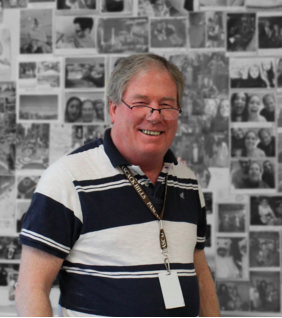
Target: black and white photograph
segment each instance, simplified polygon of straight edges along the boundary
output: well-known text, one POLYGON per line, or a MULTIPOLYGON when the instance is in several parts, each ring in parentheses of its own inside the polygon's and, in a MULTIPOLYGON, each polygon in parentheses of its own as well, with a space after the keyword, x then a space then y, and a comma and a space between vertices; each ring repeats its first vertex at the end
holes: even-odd
POLYGON ((280 307, 281 309, 280 302, 281 295, 280 288, 280 272, 250 271, 250 291, 251 311, 256 312, 264 312, 262 313, 271 312, 280 312, 280 307))
POLYGON ((15 151, 16 133, 16 129, 12 127, 12 128, 0 126, 0 132, 1 136, 0 141, 0 175, 13 175, 15 170, 15 151))
POLYGON ((152 18, 150 21, 150 31, 151 29, 150 38, 151 41, 149 46, 153 49, 171 49, 173 48, 186 49, 187 45, 187 18, 176 18, 178 19, 170 18, 166 18, 160 19, 152 18))
POLYGON ((141 17, 137 18, 100 18, 98 22, 97 39, 97 45, 99 53, 122 53, 126 54, 131 53, 144 53, 148 52, 149 48, 149 23, 147 17, 141 17))
POLYGON ((153 17, 170 17, 187 16, 187 11, 192 11, 193 7, 193 1, 189 0, 138 0, 138 15, 140 16, 153 17))
POLYGON ((74 14, 80 13, 85 14, 87 11, 89 14, 89 10, 97 10, 97 0, 56 0, 56 9, 63 13, 76 13, 74 14))
POLYGON ((0 176, 0 227, 1 233, 10 232, 14 230, 15 226, 15 177, 13 176, 0 176))
MULTIPOLYGON (((14 264, 8 263, 4 262, 6 263, 1 262, 0 265, 0 288, 3 286, 8 286, 8 278, 11 272, 12 273, 18 272, 19 268, 19 264, 14 264)), ((8 296, 8 292, 7 295, 8 296)), ((8 301, 8 297, 7 298, 8 301)))
MULTIPOLYGON (((189 99, 195 108, 202 109, 203 103, 202 99, 215 98, 227 98, 229 89, 229 77, 228 72, 229 64, 229 60, 223 52, 215 52, 211 53, 201 52, 191 52, 188 57, 187 54, 166 54, 168 59, 179 67, 183 74, 185 79, 185 85, 184 98, 189 99)), ((203 113, 201 112, 193 115, 203 115, 203 113)))
POLYGON ((19 120, 23 122, 32 120, 35 121, 41 121, 47 122, 58 121, 59 117, 59 96, 56 94, 36 94, 32 95, 28 94, 20 94, 19 97, 19 120))
POLYGON ((253 54, 256 50, 256 17, 255 13, 227 13, 227 25, 226 36, 227 52, 241 53, 243 52, 253 54))
POLYGON ((188 24, 188 28, 189 44, 189 48, 197 48, 195 49, 201 48, 205 48, 206 46, 206 30, 207 32, 206 26, 206 22, 205 13, 201 12, 191 12, 189 13, 188 24))
POLYGON ((100 13, 110 15, 110 14, 117 15, 115 14, 124 15, 122 14, 128 15, 132 15, 133 13, 133 9, 134 1, 132 0, 99 0, 100 6, 100 13))
POLYGON ((275 122, 276 118, 276 114, 278 110, 278 106, 276 95, 274 92, 253 91, 251 92, 240 91, 236 92, 232 92, 230 96, 231 112, 231 122, 258 122, 262 123, 269 122, 275 122))
POLYGON ((6 128, 10 131, 15 128, 16 124, 15 116, 16 112, 15 110, 16 106, 16 83, 14 82, 1 82, 0 85, 0 128, 1 126, 3 132, 7 132, 6 128))
POLYGON ((10 29, 2 27, 0 30, 0 49, 1 47, 0 54, 0 80, 10 80, 11 76, 11 70, 12 66, 11 61, 12 56, 11 37, 11 33, 10 29))
POLYGON ((30 176, 18 176, 17 179, 17 199, 31 200, 29 199, 31 199, 35 189, 40 177, 38 176, 28 175, 30 176))
POLYGON ((70 88, 104 88, 105 84, 105 57, 85 57, 75 58, 67 57, 65 63, 65 88, 69 89, 70 88))
POLYGON ((18 124, 17 131, 16 158, 16 170, 44 170, 48 167, 49 163, 49 144, 50 124, 28 123, 23 124, 18 124))
POLYGON ((269 190, 272 194, 275 189, 276 184, 275 180, 276 172, 276 161, 272 158, 259 159, 243 158, 239 158, 241 159, 231 161, 230 171, 231 183, 231 189, 244 189, 244 190, 248 189, 250 193, 252 190, 256 190, 256 192, 265 193, 269 190))
POLYGON ((97 51, 95 37, 96 17, 87 15, 80 16, 76 15, 68 16, 63 16, 55 15, 55 31, 56 35, 55 44, 56 52, 61 53, 76 53, 80 54, 85 52, 90 53, 96 53, 97 51))
POLYGON ((269 226, 282 226, 282 196, 266 196, 262 195, 260 196, 250 196, 250 225, 269 226))
POLYGON ((277 73, 276 82, 277 88, 278 90, 282 88, 282 58, 278 58, 280 59, 276 59, 276 65, 277 73))
POLYGON ((22 9, 27 8, 28 4, 28 0, 2 0, 3 2, 3 8, 6 9, 22 9))
POLYGON ((248 248, 247 250, 248 243, 246 237, 217 237, 216 242, 216 278, 234 279, 248 279, 248 248))
POLYGON ((274 128, 260 128, 256 127, 248 128, 243 128, 240 127, 236 128, 231 128, 231 156, 234 157, 263 158, 268 157, 275 157, 276 153, 276 133, 274 128))
POLYGON ((218 206, 218 232, 224 232, 229 233, 234 232, 241 233, 245 232, 246 228, 246 214, 247 212, 245 204, 233 203, 219 203, 218 206))
POLYGON ((250 309, 249 282, 233 281, 221 281, 216 281, 216 287, 220 309, 220 310, 225 311, 249 311, 250 309))
POLYGON ((0 261, 7 260, 19 260, 21 256, 22 245, 19 242, 19 240, 17 236, 1 236, 0 239, 0 261))
POLYGON ((209 214, 213 214, 213 192, 203 192, 204 199, 205 201, 206 213, 209 214))
POLYGON ((231 10, 235 10, 246 9, 244 8, 245 2, 247 0, 198 0, 199 2, 199 9, 201 10, 205 10, 209 9, 209 10, 213 9, 220 10, 218 9, 231 10))
POLYGON ((20 54, 49 54, 53 53, 53 47, 52 43, 53 39, 52 31, 53 25, 53 18, 51 9, 37 9, 33 10, 30 9, 26 10, 20 10, 20 26, 21 24, 20 33, 20 54))
POLYGON ((226 17, 223 12, 213 11, 209 11, 205 13, 206 19, 206 48, 217 49, 221 49, 225 48, 225 29, 226 17))
POLYGON ((18 78, 19 88, 36 88, 37 84, 37 63, 35 62, 19 62, 18 75, 19 76, 18 78))
POLYGON ((281 20, 282 18, 282 14, 278 15, 272 13, 272 14, 265 16, 258 16, 258 49, 261 50, 266 50, 269 55, 270 50, 278 50, 278 52, 281 52, 282 46, 282 24, 281 20))
MULTIPOLYGON (((265 267, 267 268, 280 267, 280 233, 271 231, 266 232, 258 231, 260 232, 250 231, 250 261, 249 265, 253 268, 258 267, 260 268, 265 267)), ((266 213, 264 214, 265 218, 268 212, 265 211, 266 213)))
POLYGON ((89 123, 87 124, 94 123, 105 123, 105 114, 106 110, 105 106, 104 93, 82 92, 71 92, 65 94, 65 110, 64 119, 65 123, 89 123))
POLYGON ((274 11, 272 12, 281 11, 282 9, 282 1, 280 0, 267 0, 269 1, 261 0, 245 0, 246 3, 245 4, 247 10, 250 11, 261 11, 265 12, 274 11))
POLYGON ((265 58, 230 58, 230 88, 275 88, 275 80, 276 76, 275 65, 275 58, 263 57, 265 58))

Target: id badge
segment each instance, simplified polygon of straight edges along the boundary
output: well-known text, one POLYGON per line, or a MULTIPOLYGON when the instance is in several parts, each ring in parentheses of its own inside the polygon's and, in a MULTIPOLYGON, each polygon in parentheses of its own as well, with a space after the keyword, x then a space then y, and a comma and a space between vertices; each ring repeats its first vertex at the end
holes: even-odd
POLYGON ((168 276, 168 272, 163 272, 165 273, 159 273, 159 279, 163 297, 166 309, 169 309, 181 307, 185 307, 185 304, 180 284, 179 279, 176 272, 171 272, 168 276))

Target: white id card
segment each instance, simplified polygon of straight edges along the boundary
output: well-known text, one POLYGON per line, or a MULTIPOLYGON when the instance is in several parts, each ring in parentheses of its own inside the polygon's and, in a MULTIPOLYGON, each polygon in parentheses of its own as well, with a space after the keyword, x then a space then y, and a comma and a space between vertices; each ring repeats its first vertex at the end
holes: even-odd
POLYGON ((166 309, 169 309, 181 307, 185 307, 185 304, 179 280, 176 272, 171 272, 169 276, 167 272, 163 272, 165 273, 159 273, 159 279, 163 296, 166 309))

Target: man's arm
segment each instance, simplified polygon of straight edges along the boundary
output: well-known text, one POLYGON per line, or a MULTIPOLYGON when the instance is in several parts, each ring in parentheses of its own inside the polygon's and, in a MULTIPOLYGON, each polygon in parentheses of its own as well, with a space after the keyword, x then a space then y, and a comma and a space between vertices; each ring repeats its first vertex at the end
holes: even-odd
POLYGON ((54 281, 61 267, 63 260, 52 255, 31 247, 23 245, 19 276, 15 296, 17 312, 19 316, 52 316, 52 310, 49 298, 49 295, 53 281, 54 281))
POLYGON ((214 282, 209 268, 206 261, 204 250, 195 249, 194 256, 194 262, 196 273, 198 278, 200 294, 200 317, 220 317, 220 311, 217 297, 214 282))

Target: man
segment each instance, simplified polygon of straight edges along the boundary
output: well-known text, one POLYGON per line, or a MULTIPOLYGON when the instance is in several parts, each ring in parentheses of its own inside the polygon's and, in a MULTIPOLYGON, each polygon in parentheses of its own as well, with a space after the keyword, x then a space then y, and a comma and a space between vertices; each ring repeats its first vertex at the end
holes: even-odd
POLYGON ((275 109, 276 107, 275 98, 273 94, 265 94, 262 99, 264 106, 264 108, 260 111, 260 115, 264 116, 268 122, 274 122, 275 120, 275 109))
POLYGON ((207 316, 219 316, 219 310, 213 281, 203 252, 206 224, 203 197, 193 173, 185 166, 177 162, 169 148, 176 132, 184 85, 182 74, 177 68, 162 57, 150 54, 128 56, 116 66, 109 81, 107 94, 109 102, 110 116, 113 127, 105 132, 104 139, 88 143, 52 165, 42 177, 37 187, 20 236, 23 248, 20 272, 16 293, 17 310, 20 315, 52 315, 48 297, 52 283, 59 271, 61 295, 60 308, 62 315, 139 316, 196 316, 200 314, 207 316), (177 303, 171 303, 170 291, 173 295, 178 290, 177 303), (170 288, 162 288, 164 280, 170 288), (171 291, 172 285, 170 279, 176 287, 171 291), (167 310, 162 293, 167 301, 167 310))
POLYGON ((274 136, 271 136, 271 132, 266 128, 261 128, 258 132, 258 134, 260 141, 257 145, 257 149, 258 148, 264 151, 265 155, 268 157, 275 157, 275 147, 276 145, 274 136))
POLYGON ((93 18, 89 17, 76 17, 73 22, 74 23, 75 33, 72 37, 68 38, 68 43, 70 43, 76 48, 95 48, 95 43, 91 35, 91 32, 93 28, 94 23, 93 18))

